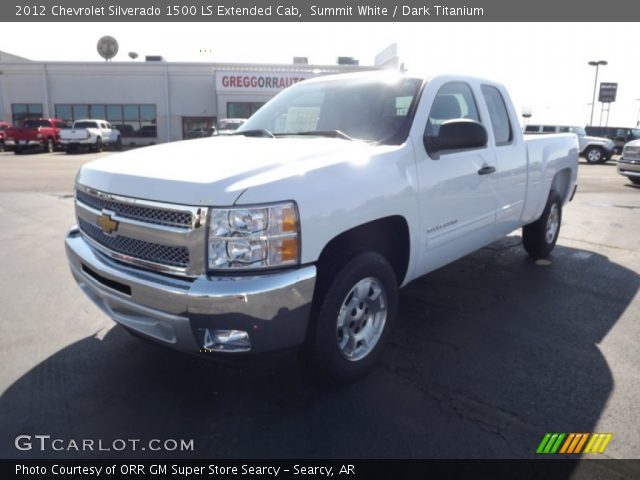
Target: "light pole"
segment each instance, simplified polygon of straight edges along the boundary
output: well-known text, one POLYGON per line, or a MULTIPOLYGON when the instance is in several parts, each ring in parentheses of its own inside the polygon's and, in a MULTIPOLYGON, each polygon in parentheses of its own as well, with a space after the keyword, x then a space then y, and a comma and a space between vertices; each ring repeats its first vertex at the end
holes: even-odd
MULTIPOLYGON (((637 118, 636 127, 640 127, 640 105, 638 109, 637 118)), ((636 101, 640 102, 640 98, 637 98, 636 101)))
POLYGON ((596 67, 596 71, 595 78, 593 94, 593 100, 590 119, 589 125, 591 126, 593 122, 593 116, 595 103, 595 99, 597 83, 598 74, 599 66, 603 66, 607 65, 608 62, 604 60, 599 60, 601 61, 590 61, 589 60, 588 65, 596 67))

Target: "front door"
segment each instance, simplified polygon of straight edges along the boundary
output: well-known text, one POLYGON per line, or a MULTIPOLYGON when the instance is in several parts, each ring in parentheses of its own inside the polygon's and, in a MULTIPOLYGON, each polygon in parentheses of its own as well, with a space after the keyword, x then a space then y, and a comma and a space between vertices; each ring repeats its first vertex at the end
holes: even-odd
MULTIPOLYGON (((487 146, 472 149, 440 152, 435 157, 428 154, 423 142, 418 142, 415 146, 419 186, 419 204, 422 234, 424 240, 420 262, 422 271, 430 271, 475 250, 493 240, 497 202, 495 192, 496 185, 495 176, 496 162, 494 150, 487 146)), ((437 136, 440 127, 446 120, 461 119, 471 119, 487 125, 480 117, 476 97, 470 85, 462 81, 447 82, 440 87, 433 101, 425 127, 425 136, 437 136)))

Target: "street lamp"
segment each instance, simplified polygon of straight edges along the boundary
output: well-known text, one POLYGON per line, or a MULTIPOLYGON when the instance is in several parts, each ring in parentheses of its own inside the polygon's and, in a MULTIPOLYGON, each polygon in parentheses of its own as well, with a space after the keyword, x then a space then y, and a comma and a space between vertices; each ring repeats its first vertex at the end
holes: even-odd
POLYGON ((593 94, 593 100, 589 125, 591 126, 593 122, 593 116, 595 103, 595 99, 597 83, 598 74, 599 66, 604 66, 608 64, 608 62, 604 60, 599 60, 601 61, 590 61, 589 60, 588 65, 596 67, 596 71, 595 78, 593 94))
MULTIPOLYGON (((637 118, 636 127, 640 127, 640 105, 638 109, 637 118)), ((640 98, 637 98, 636 101, 640 102, 640 98)), ((1 75, 1 71, 0 73, 1 75)))

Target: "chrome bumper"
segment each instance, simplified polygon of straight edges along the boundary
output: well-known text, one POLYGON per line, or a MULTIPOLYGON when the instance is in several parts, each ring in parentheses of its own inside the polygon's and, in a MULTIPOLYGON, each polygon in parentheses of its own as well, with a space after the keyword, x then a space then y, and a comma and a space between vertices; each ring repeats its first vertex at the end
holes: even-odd
POLYGON ((618 173, 625 176, 630 177, 640 177, 640 159, 627 159, 623 157, 618 160, 617 167, 618 173))
POLYGON ((94 250, 82 237, 78 229, 74 226, 66 237, 66 250, 72 274, 85 294, 112 319, 146 338, 182 351, 193 353, 205 353, 210 352, 203 348, 205 329, 240 330, 248 332, 251 343, 250 353, 262 353, 297 346, 303 343, 310 313, 316 276, 316 266, 308 266, 264 275, 229 277, 211 277, 203 275, 193 279, 177 278, 127 266, 113 260, 94 250))
POLYGON ((76 145, 74 144, 83 145, 92 145, 96 143, 95 141, 96 140, 83 138, 84 139, 62 139, 62 137, 59 141, 60 144, 65 145, 76 145))

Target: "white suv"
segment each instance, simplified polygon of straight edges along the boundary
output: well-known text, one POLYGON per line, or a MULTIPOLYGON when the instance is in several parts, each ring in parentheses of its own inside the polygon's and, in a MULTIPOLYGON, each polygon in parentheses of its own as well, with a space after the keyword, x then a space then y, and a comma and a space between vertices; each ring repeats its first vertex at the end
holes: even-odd
POLYGON ((573 133, 577 135, 579 142, 580 154, 586 159, 588 163, 603 163, 610 159, 614 152, 615 146, 614 142, 609 139, 602 137, 587 136, 585 128, 573 126, 547 125, 527 125, 524 130, 524 134, 542 134, 565 133, 573 133))

